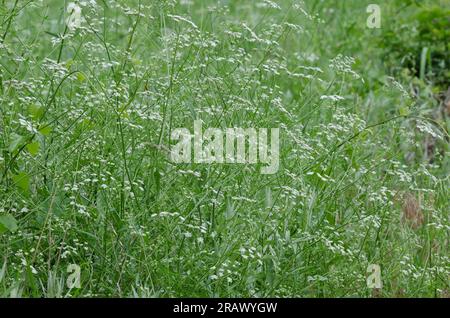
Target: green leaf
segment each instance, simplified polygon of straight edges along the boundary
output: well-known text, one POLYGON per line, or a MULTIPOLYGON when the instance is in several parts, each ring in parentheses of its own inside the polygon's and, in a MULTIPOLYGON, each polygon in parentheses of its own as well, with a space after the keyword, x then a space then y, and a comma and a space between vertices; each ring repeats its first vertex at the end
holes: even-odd
POLYGON ((30 116, 35 120, 41 118, 41 117, 44 113, 44 108, 40 106, 38 106, 34 104, 30 104, 28 107, 28 111, 30 116))
POLYGON ((33 156, 37 155, 39 151, 40 147, 40 143, 37 141, 35 142, 29 143, 26 147, 27 149, 30 153, 33 156))
POLYGON ((0 234, 1 234, 7 231, 14 232, 18 229, 17 221, 12 215, 8 214, 4 214, 0 215, 0 234))
POLYGON ((30 178, 28 174, 24 172, 20 172, 19 174, 15 175, 12 177, 16 186, 23 190, 26 194, 27 193, 29 192, 30 178))
POLYGON ((400 116, 405 116, 409 115, 410 112, 408 107, 404 106, 399 108, 399 112, 400 116))
POLYGON ((20 146, 24 141, 25 143, 25 137, 21 135, 14 133, 12 133, 10 137, 10 141, 8 149, 10 153, 12 153, 16 151, 20 146))
POLYGON ((39 131, 42 135, 46 136, 50 134, 52 130, 50 126, 48 125, 44 125, 43 127, 39 129, 39 131))
POLYGON ((232 219, 236 213, 235 209, 234 208, 232 200, 230 196, 228 196, 226 202, 226 219, 232 219))
POLYGON ((425 75, 426 67, 427 60, 429 60, 429 51, 428 47, 423 47, 422 50, 421 54, 420 67, 420 79, 423 80, 425 79, 425 75))
POLYGON ((80 72, 78 73, 77 74, 77 80, 80 82, 84 82, 86 78, 84 74, 80 72))

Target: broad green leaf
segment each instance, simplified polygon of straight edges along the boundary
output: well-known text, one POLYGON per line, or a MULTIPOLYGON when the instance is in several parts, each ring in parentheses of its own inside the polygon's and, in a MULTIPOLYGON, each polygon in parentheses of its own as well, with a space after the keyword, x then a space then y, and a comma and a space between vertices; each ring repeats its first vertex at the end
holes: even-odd
POLYGON ((18 229, 17 221, 12 215, 8 214, 1 214, 0 217, 0 234, 1 234, 7 231, 14 232, 18 229))
POLYGON ((50 126, 48 125, 47 125, 43 126, 43 127, 39 129, 39 131, 42 135, 46 136, 50 134, 52 130, 50 126))
POLYGON ((25 140, 25 137, 21 135, 14 133, 12 133, 10 137, 10 141, 8 149, 10 153, 12 153, 18 149, 25 140))
POLYGON ((84 82, 86 78, 84 74, 80 72, 78 73, 77 74, 77 80, 80 82, 84 82))
POLYGON ((28 111, 30 115, 33 119, 40 119, 44 112, 44 108, 40 106, 38 106, 34 104, 30 104, 28 107, 28 111))
POLYGON ((34 156, 38 154, 40 148, 40 144, 37 140, 36 142, 29 143, 26 147, 30 154, 34 156))
POLYGON ((13 178, 15 185, 19 187, 21 189, 26 193, 30 192, 29 191, 30 178, 28 174, 24 172, 20 172, 19 174, 13 176, 13 178))

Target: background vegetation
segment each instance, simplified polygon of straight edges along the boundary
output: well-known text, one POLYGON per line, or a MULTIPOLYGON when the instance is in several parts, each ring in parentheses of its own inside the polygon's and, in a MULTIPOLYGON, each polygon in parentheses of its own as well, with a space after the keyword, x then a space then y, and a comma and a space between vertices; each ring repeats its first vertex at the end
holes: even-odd
POLYGON ((227 0, 79 1, 83 19, 79 28, 67 28, 67 4, 62 1, 0 0, 0 295, 4 297, 82 297, 95 296, 138 297, 211 296, 230 297, 443 297, 449 294, 449 137, 450 93, 446 94, 449 84, 449 1, 378 1, 383 16, 380 30, 366 27, 368 1, 227 0), (170 131, 181 126, 191 130, 195 118, 202 118, 205 127, 281 127, 280 170, 276 175, 260 175, 258 165, 175 165, 167 159, 170 131), (383 287, 374 291, 366 286, 367 265, 381 265, 383 287), (81 288, 68 289, 66 285, 68 264, 81 266, 81 288))

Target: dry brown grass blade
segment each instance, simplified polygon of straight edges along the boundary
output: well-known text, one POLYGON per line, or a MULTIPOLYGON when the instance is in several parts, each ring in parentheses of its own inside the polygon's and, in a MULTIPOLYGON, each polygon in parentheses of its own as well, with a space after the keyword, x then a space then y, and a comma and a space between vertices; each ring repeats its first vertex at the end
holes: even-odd
POLYGON ((424 222, 424 216, 419 201, 413 194, 409 193, 405 193, 403 197, 403 202, 402 211, 403 209, 402 221, 410 226, 414 229, 416 229, 422 226, 424 222))

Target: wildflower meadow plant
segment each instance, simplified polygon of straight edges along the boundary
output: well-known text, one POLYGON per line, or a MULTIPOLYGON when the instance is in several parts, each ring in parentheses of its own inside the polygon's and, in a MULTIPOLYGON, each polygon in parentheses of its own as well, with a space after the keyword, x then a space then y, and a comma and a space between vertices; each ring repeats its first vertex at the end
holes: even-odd
MULTIPOLYGON (((410 43, 409 33, 424 36, 427 29, 416 25, 421 11, 447 7, 446 1, 429 1, 413 2, 351 0, 309 1, 291 0, 223 1, 163 0, 55 1, 3 0, 0 7, 0 297, 438 297, 449 294, 449 266, 448 246, 450 198, 449 121, 445 93, 436 83, 449 83, 444 79, 435 80, 437 65, 447 65, 431 49, 410 53, 414 56, 396 60, 391 52, 410 43)), ((428 31, 434 37, 441 26, 428 31)))

